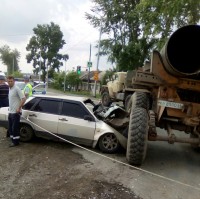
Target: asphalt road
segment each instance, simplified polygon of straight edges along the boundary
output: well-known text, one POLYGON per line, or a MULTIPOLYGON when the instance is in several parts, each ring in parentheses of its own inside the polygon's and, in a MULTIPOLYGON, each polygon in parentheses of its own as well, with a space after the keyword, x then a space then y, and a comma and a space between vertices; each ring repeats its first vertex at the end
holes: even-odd
POLYGON ((143 198, 147 198, 158 199, 162 198, 179 199, 200 199, 200 153, 192 150, 189 145, 183 144, 178 144, 171 145, 167 143, 163 142, 149 142, 148 145, 147 155, 145 160, 139 171, 136 168, 128 166, 125 156, 125 152, 120 153, 112 155, 106 155, 107 157, 115 159, 113 160, 100 157, 94 154, 89 153, 81 149, 75 150, 80 154, 82 154, 84 158, 96 165, 97 165, 99 169, 106 173, 106 177, 116 176, 115 180, 116 179, 120 182, 126 187, 132 190, 138 195, 143 198), (121 163, 113 161, 115 160, 123 162, 121 163), (112 170, 112 173, 108 172, 112 170), (100 165, 104 165, 103 167, 100 165))
MULTIPOLYGON (((139 196, 145 199, 147 198, 158 199, 162 198, 179 199, 200 199, 200 152, 192 149, 189 144, 182 144, 176 143, 172 145, 165 142, 150 142, 149 140, 148 145, 147 155, 143 165, 140 168, 145 171, 141 171, 124 164, 128 164, 127 163, 124 150, 120 153, 112 155, 105 155, 123 163, 119 163, 101 156, 106 154, 102 154, 99 156, 96 154, 80 148, 75 148, 74 152, 81 154, 86 160, 94 164, 100 171, 104 173, 106 179, 114 179, 126 187, 133 190, 139 196)), ((184 132, 180 132, 176 131, 176 135, 181 136, 188 136, 184 132)), ((157 129, 160 134, 167 133, 161 129, 157 129)), ((54 95, 54 89, 48 92, 54 95)), ((62 95, 62 92, 58 93, 62 95)), ((96 152, 100 151, 93 151, 96 152)))

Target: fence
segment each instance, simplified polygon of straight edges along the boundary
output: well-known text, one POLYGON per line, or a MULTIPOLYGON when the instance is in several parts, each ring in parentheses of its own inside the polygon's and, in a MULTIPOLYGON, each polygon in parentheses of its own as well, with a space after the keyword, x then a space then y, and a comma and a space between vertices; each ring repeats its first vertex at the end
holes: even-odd
MULTIPOLYGON (((89 84, 86 82, 82 82, 81 86, 80 84, 78 88, 78 89, 84 91, 89 91, 93 93, 94 93, 95 83, 89 83, 89 84)), ((99 94, 100 92, 100 83, 97 82, 96 87, 96 94, 99 94)))

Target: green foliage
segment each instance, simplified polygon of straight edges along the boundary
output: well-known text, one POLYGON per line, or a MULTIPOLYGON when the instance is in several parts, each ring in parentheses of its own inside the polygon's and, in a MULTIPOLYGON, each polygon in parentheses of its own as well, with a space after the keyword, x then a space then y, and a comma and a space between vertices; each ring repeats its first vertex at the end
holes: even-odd
MULTIPOLYGON (((75 72, 71 72, 66 75, 66 80, 65 85, 68 90, 73 90, 71 89, 77 90, 78 86, 82 81, 80 80, 79 75, 75 72)), ((64 80, 65 72, 54 72, 53 76, 55 81, 52 86, 57 89, 62 90, 63 90, 64 86, 64 80)))
POLYGON ((20 56, 20 52, 17 49, 11 50, 9 46, 8 45, 4 45, 4 46, 0 48, 0 58, 3 64, 5 64, 7 67, 7 74, 10 75, 14 72, 20 70, 19 69, 19 64, 18 66, 20 56), (13 70, 14 68, 14 71, 13 70))
POLYGON ((62 72, 54 72, 53 76, 55 81, 54 81, 53 85, 52 83, 53 88, 57 89, 62 90, 63 86, 64 78, 64 74, 66 73, 62 72))
POLYGON ((66 77, 66 88, 69 88, 70 91, 72 88, 76 88, 74 89, 77 90, 78 86, 82 81, 80 80, 79 75, 75 72, 71 72, 67 74, 66 77))
POLYGON ((137 6, 136 8, 136 12, 140 13, 139 18, 140 16, 140 23, 142 27, 143 33, 143 34, 149 38, 152 38, 157 37, 159 40, 158 44, 156 45, 158 49, 161 49, 164 45, 167 39, 172 33, 176 29, 186 25, 192 24, 196 24, 199 22, 200 18, 200 5, 199 1, 189 0, 159 0, 161 1, 155 0, 142 0, 137 6))
POLYGON ((13 75, 15 77, 19 78, 23 78, 23 74, 19 71, 15 71, 13 75))
POLYGON ((200 5, 199 1, 189 0, 128 0, 124 1, 120 0, 93 0, 94 5, 91 9, 91 14, 86 12, 86 17, 94 27, 101 27, 102 32, 108 35, 108 39, 102 40, 99 45, 101 50, 100 55, 109 55, 108 61, 116 64, 118 71, 123 71, 132 70, 143 65, 144 61, 149 58, 152 51, 155 48, 159 50, 163 47, 168 38, 175 29, 188 24, 197 24, 200 19, 200 5))
POLYGON ((30 39, 28 44, 26 48, 27 51, 31 51, 26 56, 27 62, 30 63, 32 62, 34 69, 34 71, 37 75, 41 67, 43 82, 44 80, 48 69, 49 75, 49 77, 52 77, 55 70, 59 71, 59 67, 63 65, 62 60, 63 60, 67 61, 69 58, 67 54, 63 55, 59 53, 59 50, 64 46, 65 42, 63 39, 63 34, 59 26, 51 22, 50 25, 46 24, 42 25, 37 25, 37 27, 33 28, 34 36, 30 39))

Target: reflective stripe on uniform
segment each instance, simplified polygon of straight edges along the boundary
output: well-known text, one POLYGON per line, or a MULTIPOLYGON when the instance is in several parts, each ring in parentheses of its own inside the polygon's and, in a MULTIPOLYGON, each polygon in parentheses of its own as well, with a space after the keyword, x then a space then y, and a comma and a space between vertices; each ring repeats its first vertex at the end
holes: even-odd
POLYGON ((16 136, 14 137, 13 135, 12 139, 17 140, 15 139, 20 139, 20 136, 16 136))

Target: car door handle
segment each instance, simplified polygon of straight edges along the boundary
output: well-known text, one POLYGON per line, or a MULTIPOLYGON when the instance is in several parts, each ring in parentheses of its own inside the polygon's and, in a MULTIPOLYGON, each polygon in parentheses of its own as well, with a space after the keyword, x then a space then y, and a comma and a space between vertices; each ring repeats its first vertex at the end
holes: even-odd
POLYGON ((69 121, 65 118, 61 118, 58 120, 65 121, 69 121))
POLYGON ((30 114, 29 116, 37 117, 37 115, 35 114, 30 114))

